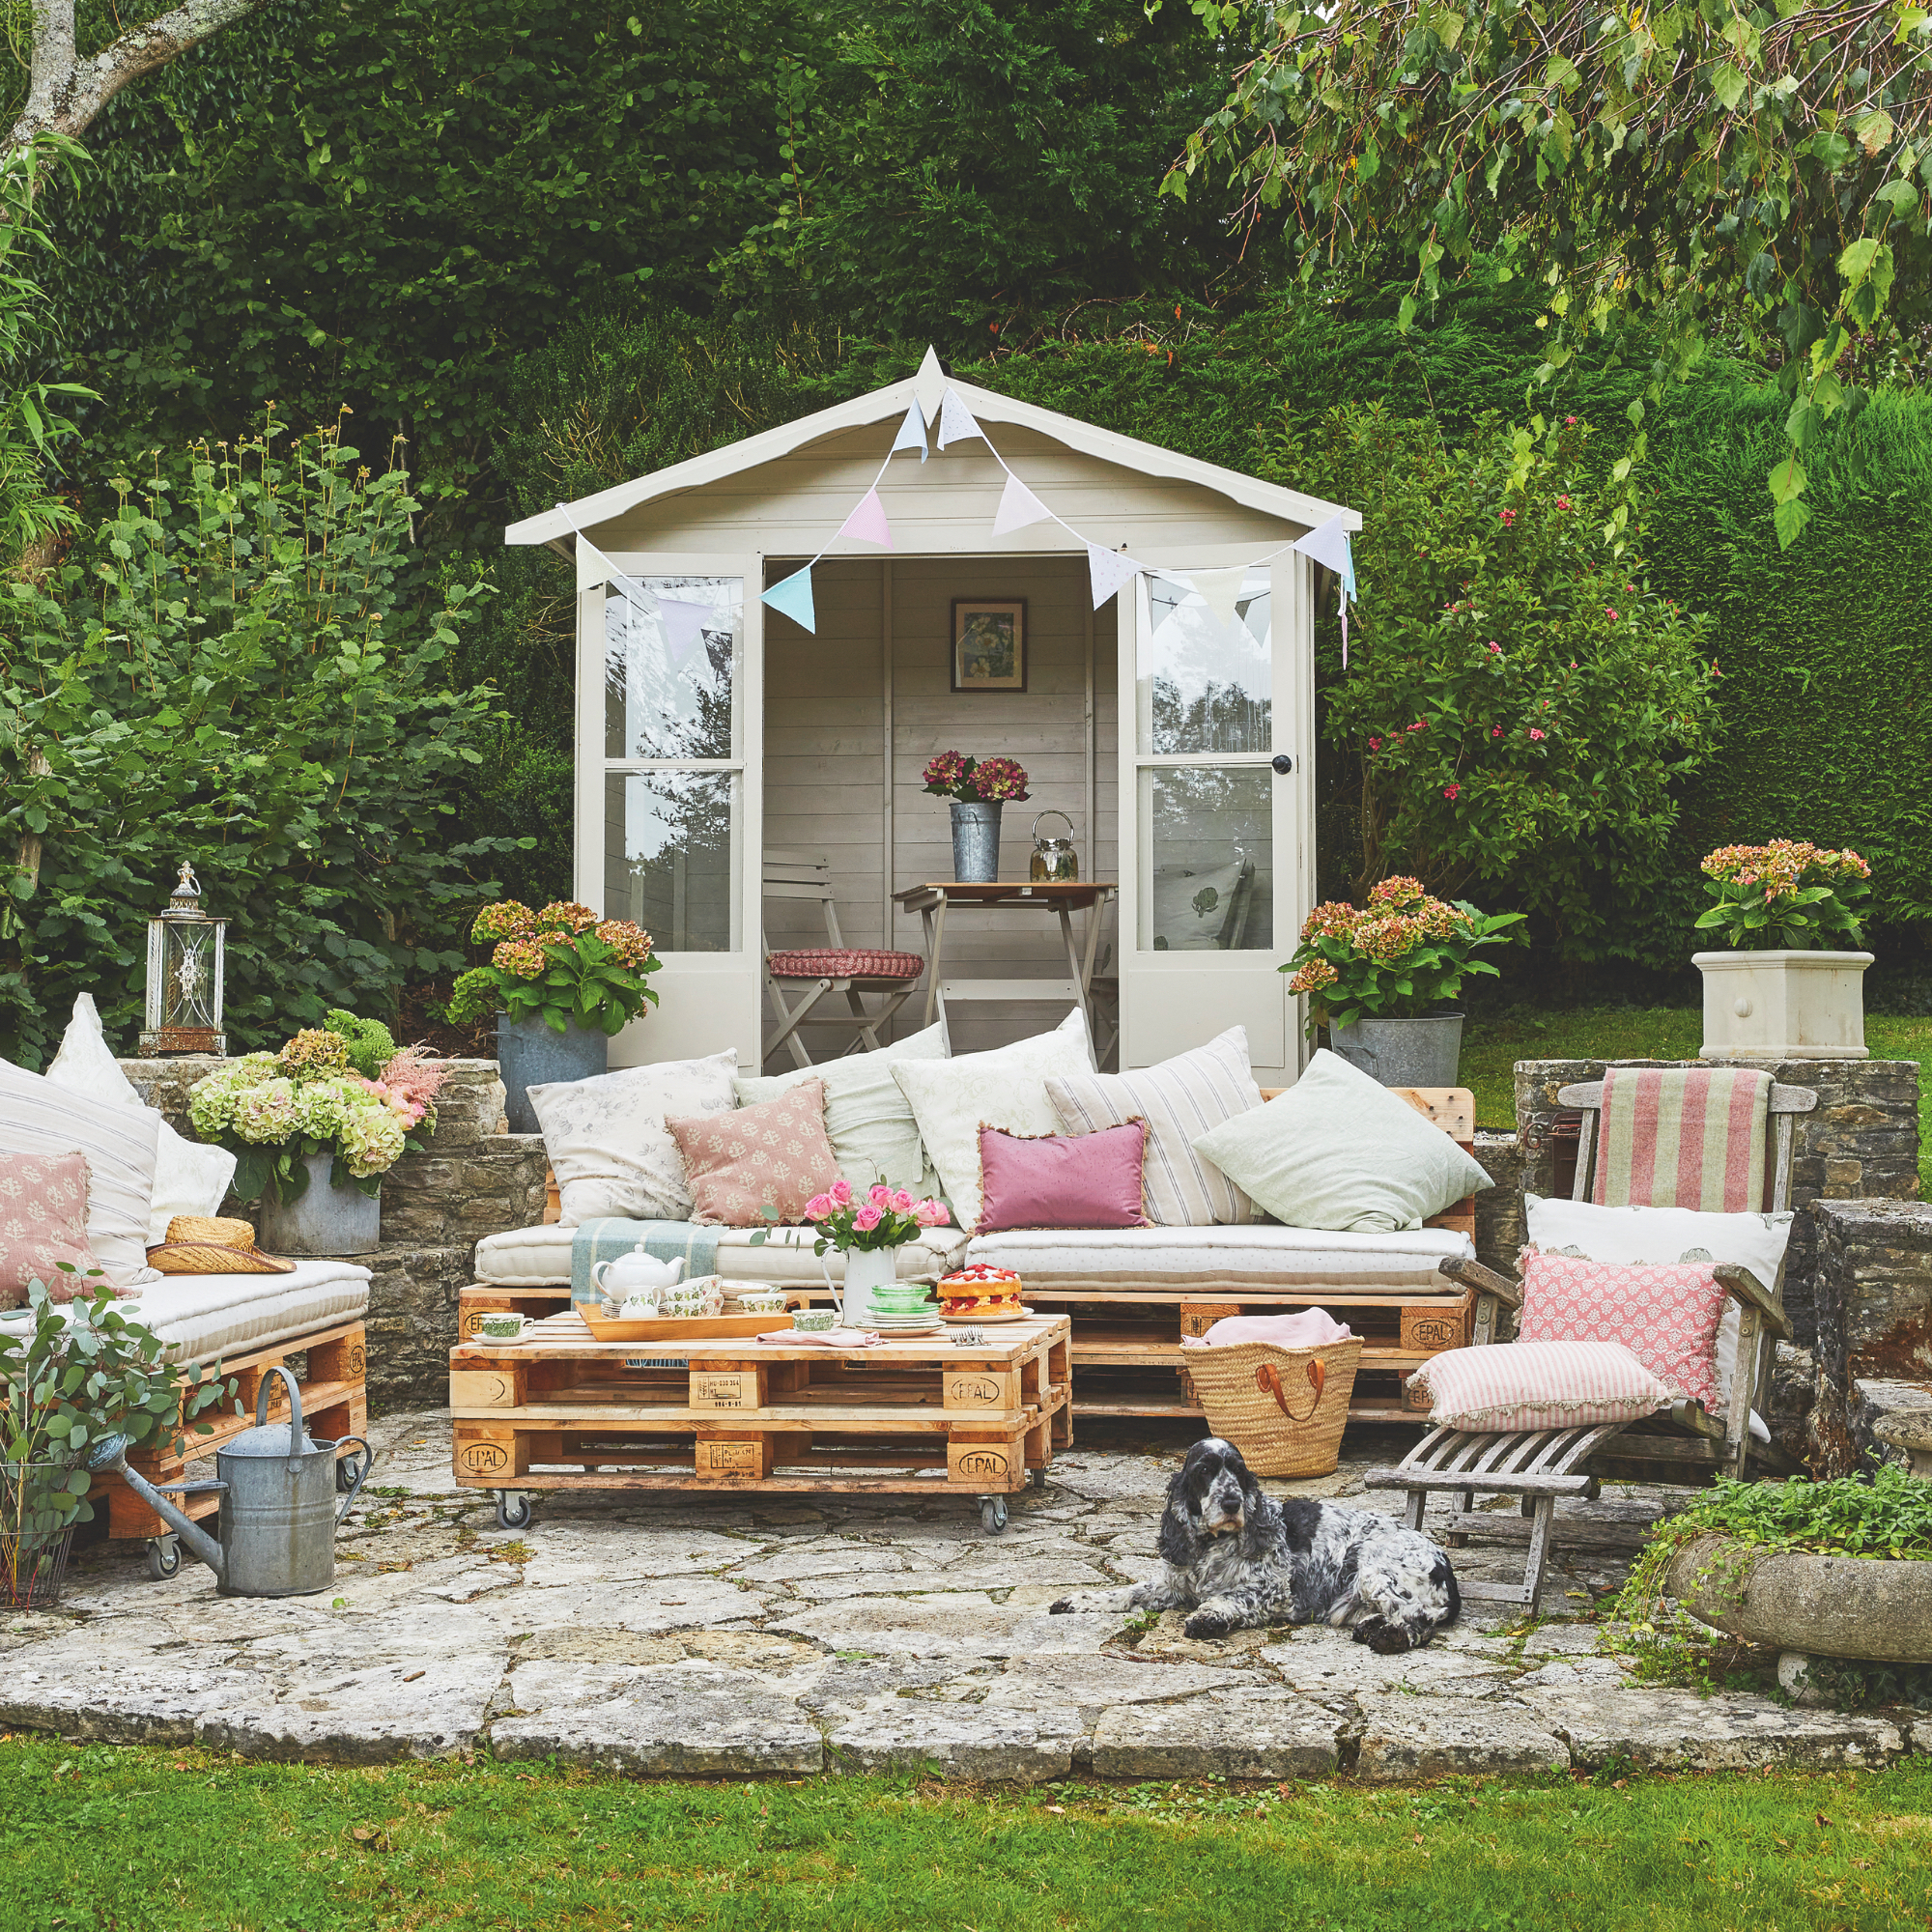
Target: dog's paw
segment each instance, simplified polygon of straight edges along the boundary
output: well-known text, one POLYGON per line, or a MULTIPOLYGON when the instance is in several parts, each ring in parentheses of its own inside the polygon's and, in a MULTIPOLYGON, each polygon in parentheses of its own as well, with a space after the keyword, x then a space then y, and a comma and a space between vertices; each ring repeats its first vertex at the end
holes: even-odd
POLYGON ((1411 1647, 1406 1633, 1378 1616, 1365 1619, 1353 1626, 1350 1633, 1353 1641, 1367 1645, 1374 1653, 1384 1656, 1405 1653, 1411 1647))
POLYGON ((1062 1598, 1049 1605, 1048 1614, 1054 1615, 1073 1613, 1078 1609, 1073 1598, 1062 1598))
POLYGON ((1188 1617, 1183 1626, 1184 1634, 1188 1638, 1197 1640, 1220 1638, 1236 1627, 1234 1620, 1222 1614, 1202 1610, 1188 1617))

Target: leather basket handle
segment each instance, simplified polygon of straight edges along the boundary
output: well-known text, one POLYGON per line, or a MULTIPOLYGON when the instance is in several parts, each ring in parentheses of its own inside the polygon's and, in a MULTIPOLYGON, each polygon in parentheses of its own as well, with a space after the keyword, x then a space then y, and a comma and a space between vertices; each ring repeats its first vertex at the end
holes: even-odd
POLYGON ((1304 1423, 1312 1418, 1320 1405, 1325 1383, 1325 1365, 1320 1356, 1310 1358, 1306 1366, 1307 1378, 1314 1391, 1314 1399, 1308 1411, 1302 1415, 1295 1415, 1290 1407, 1282 1384, 1280 1374, 1275 1364, 1264 1361, 1258 1366, 1256 1376, 1257 1388, 1271 1396, 1286 1418, 1296 1423, 1304 1423))

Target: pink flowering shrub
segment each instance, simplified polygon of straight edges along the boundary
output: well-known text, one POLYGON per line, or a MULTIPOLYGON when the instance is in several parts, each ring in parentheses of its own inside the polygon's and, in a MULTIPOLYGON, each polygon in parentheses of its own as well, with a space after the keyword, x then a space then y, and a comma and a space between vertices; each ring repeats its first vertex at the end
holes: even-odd
POLYGON ((928 793, 968 802, 1020 802, 1028 798, 1028 776, 1023 767, 1011 758, 997 755, 983 760, 954 750, 934 755, 923 770, 923 789, 928 793))
POLYGON ((1610 898, 1664 897, 1681 873, 1669 844, 1683 783, 1712 756, 1717 712, 1706 619, 1676 610, 1647 587, 1636 510, 1644 493, 1608 478, 1592 457, 1587 425, 1538 420, 1517 430, 1487 417, 1458 449, 1446 446, 1435 424, 1402 421, 1376 408, 1350 407, 1288 428, 1269 445, 1276 477, 1361 510, 1365 525, 1353 541, 1359 595, 1350 614, 1349 667, 1343 671, 1332 590, 1323 594, 1318 630, 1323 875, 1348 880, 1357 900, 1388 872, 1414 873, 1432 893, 1453 900, 1484 881, 1509 891, 1511 902, 1558 921, 1567 951, 1588 957, 1610 898))
POLYGON ((659 998, 646 981, 660 966, 651 936, 631 921, 600 920, 593 908, 576 901, 554 901, 537 913, 514 900, 484 907, 473 922, 470 938, 479 945, 495 942, 488 965, 473 968, 458 978, 445 1010, 451 1022, 467 1027, 504 1013, 515 1021, 535 1015, 559 1034, 573 1024, 613 1035, 659 998))
POLYGON ((1698 929, 1717 929, 1725 944, 1740 950, 1812 950, 1838 939, 1854 949, 1861 943, 1861 924, 1851 905, 1867 895, 1870 866, 1850 847, 1836 850, 1780 838, 1761 846, 1726 845, 1705 856, 1701 867, 1716 902, 1697 921, 1698 929))
POLYGON ((1345 901, 1318 904, 1302 926, 1300 947, 1282 971, 1292 973, 1290 991, 1310 996, 1310 1032, 1319 1024, 1347 1025, 1364 1017, 1420 1017, 1455 999, 1468 975, 1497 976, 1495 966, 1473 955, 1481 949, 1514 940, 1507 929, 1522 921, 1520 912, 1488 916, 1465 902, 1449 903, 1429 895, 1415 877, 1396 876, 1377 882, 1360 909, 1345 901))

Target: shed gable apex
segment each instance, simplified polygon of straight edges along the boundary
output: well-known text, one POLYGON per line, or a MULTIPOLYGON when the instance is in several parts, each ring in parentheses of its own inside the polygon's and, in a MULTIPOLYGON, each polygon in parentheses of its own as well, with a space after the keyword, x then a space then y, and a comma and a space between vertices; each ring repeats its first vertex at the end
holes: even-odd
MULTIPOLYGON (((917 396, 929 399, 936 385, 956 387, 978 420, 1032 430, 1085 455, 1166 479, 1201 486, 1245 507, 1309 528, 1340 516, 1349 530, 1361 528, 1359 512, 1153 444, 944 375, 930 346, 916 375, 640 477, 515 523, 505 529, 509 545, 546 545, 590 529, 653 501, 711 484, 804 450, 819 440, 903 416, 917 396)), ((929 422, 937 409, 925 410, 929 422)))

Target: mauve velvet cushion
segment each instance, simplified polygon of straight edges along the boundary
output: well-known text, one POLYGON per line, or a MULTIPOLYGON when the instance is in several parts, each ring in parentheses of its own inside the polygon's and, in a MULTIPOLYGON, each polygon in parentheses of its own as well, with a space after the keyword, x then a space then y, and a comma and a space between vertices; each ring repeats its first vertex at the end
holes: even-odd
POLYGON ((982 1125, 980 1130, 982 1208, 976 1232, 981 1234, 1013 1229, 1142 1227, 1151 1225, 1143 1209, 1143 1184, 1147 1133, 1146 1122, 1138 1121, 1082 1135, 1025 1137, 982 1125))

